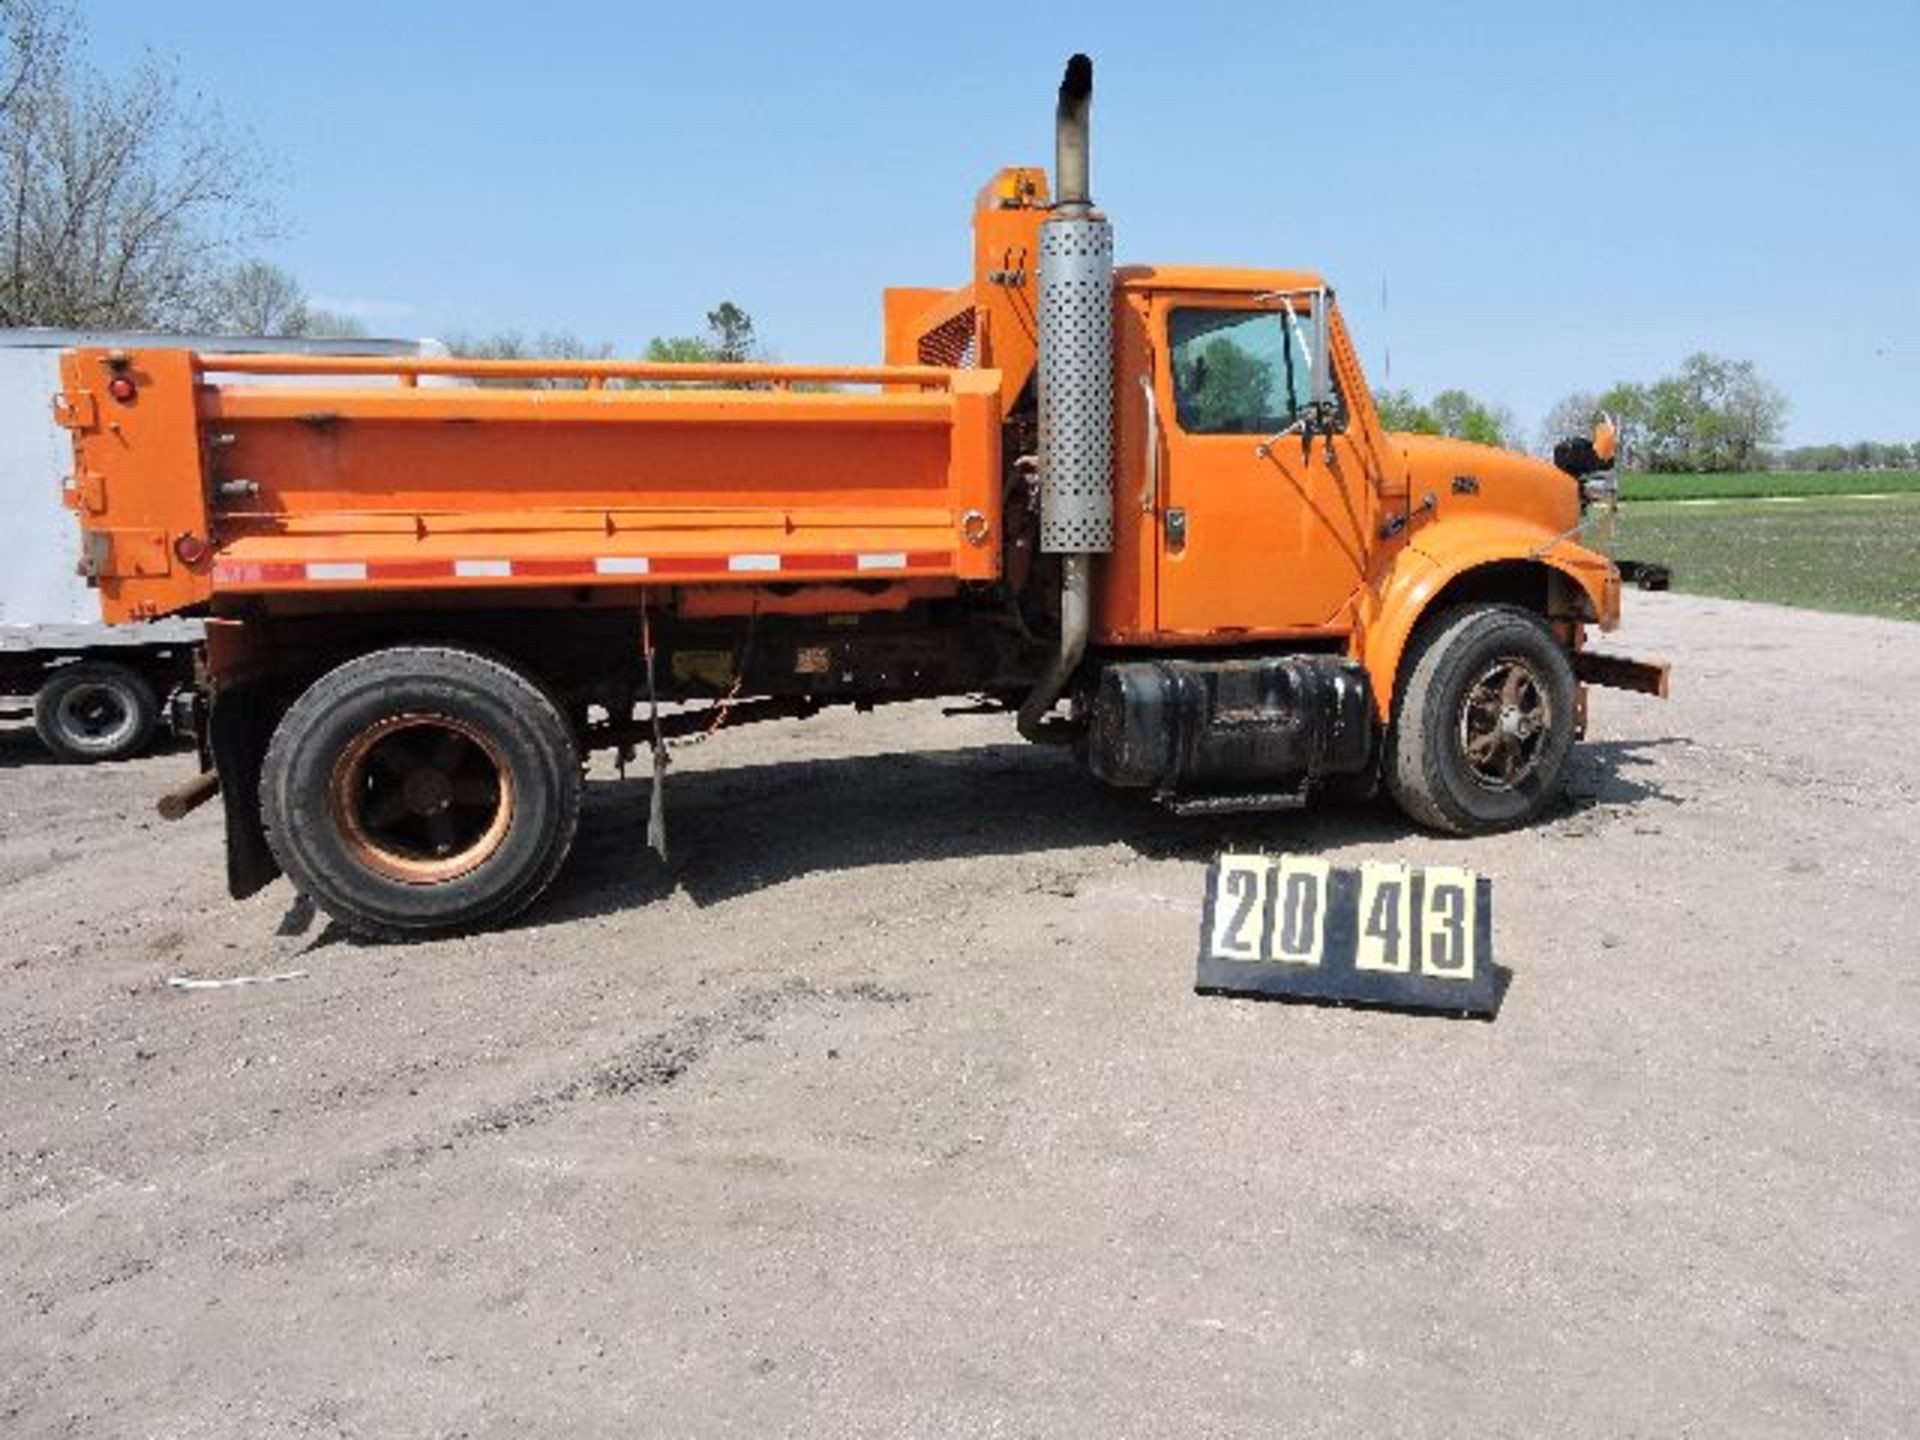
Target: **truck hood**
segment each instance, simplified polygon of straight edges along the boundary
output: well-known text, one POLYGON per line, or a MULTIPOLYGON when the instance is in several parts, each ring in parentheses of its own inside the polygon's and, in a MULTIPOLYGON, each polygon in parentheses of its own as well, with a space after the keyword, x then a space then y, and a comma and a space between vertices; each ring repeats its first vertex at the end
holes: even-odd
POLYGON ((1580 519, 1578 482, 1548 462, 1515 451, 1442 436, 1393 432, 1388 437, 1406 460, 1409 494, 1416 500, 1430 492, 1443 501, 1451 495, 1472 493, 1482 508, 1542 524, 1557 532, 1570 528, 1580 519))

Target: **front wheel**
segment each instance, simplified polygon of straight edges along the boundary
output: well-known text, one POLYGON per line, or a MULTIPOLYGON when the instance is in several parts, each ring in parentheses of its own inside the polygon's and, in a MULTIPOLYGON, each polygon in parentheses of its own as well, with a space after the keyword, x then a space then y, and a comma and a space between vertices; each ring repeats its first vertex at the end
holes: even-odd
POLYGON ((1484 834, 1525 825, 1539 817, 1559 794, 1575 732, 1576 686, 1570 660, 1540 616, 1513 606, 1475 606, 1445 612, 1422 627, 1403 673, 1387 744, 1386 781, 1407 816, 1430 828, 1457 834, 1484 834))
POLYGON ((405 647, 359 657, 322 676, 289 708, 270 741, 261 776, 262 815, 272 853, 298 889, 351 929, 382 938, 410 938, 501 922, 533 901, 549 884, 570 849, 580 806, 580 762, 572 731, 550 695, 529 677, 490 657, 458 649, 405 647))

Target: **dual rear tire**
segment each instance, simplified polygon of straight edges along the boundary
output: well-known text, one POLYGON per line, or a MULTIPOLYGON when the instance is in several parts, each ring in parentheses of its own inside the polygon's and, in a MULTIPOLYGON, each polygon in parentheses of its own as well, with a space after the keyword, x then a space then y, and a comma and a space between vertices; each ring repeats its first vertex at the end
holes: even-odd
POLYGON ((128 665, 102 660, 80 660, 53 668, 34 695, 34 727, 42 743, 56 758, 73 763, 94 763, 127 759, 142 752, 151 742, 159 720, 159 695, 147 676, 128 665))
POLYGON ((295 887, 354 931, 380 938, 417 938, 500 923, 530 904, 550 884, 570 849, 579 815, 582 764, 573 732, 553 697, 529 676, 493 657, 460 648, 410 647, 380 651, 346 662, 314 682, 285 713, 269 743, 260 778, 261 811, 269 847, 295 887))

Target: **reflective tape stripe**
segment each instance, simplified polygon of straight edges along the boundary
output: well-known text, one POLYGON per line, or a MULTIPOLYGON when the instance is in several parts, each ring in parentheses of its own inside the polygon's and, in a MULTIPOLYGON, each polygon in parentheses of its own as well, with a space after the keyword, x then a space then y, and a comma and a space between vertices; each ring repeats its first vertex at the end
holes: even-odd
POLYGON ((444 561, 429 561, 409 560, 405 561, 379 561, 371 563, 370 572, 373 580, 382 582, 416 580, 437 580, 446 578, 452 573, 450 565, 444 561))
POLYGON ((733 576, 779 577, 801 582, 822 579, 840 573, 948 571, 955 559, 951 551, 867 552, 822 552, 631 556, 530 557, 517 560, 497 559, 237 562, 223 557, 213 562, 211 578, 215 585, 245 588, 351 583, 382 585, 511 579, 565 583, 603 577, 649 577, 657 581, 715 582, 733 576))
POLYGON ((509 573, 515 578, 533 578, 537 577, 570 578, 584 577, 589 571, 588 562, 582 559, 523 558, 512 562, 509 573))
POLYGON ((305 579, 305 568, 302 564, 287 562, 266 562, 260 563, 221 561, 213 567, 212 578, 216 584, 249 585, 264 585, 298 583, 305 579))

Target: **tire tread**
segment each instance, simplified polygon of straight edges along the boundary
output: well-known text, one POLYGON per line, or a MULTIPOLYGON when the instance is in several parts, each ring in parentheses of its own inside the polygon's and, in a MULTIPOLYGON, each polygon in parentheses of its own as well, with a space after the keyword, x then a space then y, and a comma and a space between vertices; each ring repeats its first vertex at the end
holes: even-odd
POLYGON ((288 708, 269 741, 261 771, 261 812, 268 845, 287 876, 327 914, 358 934, 380 940, 409 940, 494 926, 522 911, 546 889, 565 862, 577 830, 583 778, 572 733, 556 700, 537 679, 499 657, 478 650, 447 646, 407 646, 380 650, 348 661, 321 676, 288 708), (342 704, 371 690, 403 686, 416 689, 437 685, 457 700, 463 690, 500 700, 533 725, 554 804, 556 822, 545 839, 538 861, 501 893, 464 907, 456 916, 376 914, 350 894, 360 877, 327 864, 328 848, 314 830, 325 823, 301 807, 297 752, 318 726, 342 704))
POLYGON ((131 666, 108 660, 84 659, 53 669, 34 695, 33 722, 36 734, 44 746, 62 762, 89 764, 120 760, 139 754, 150 744, 159 721, 160 706, 158 692, 146 676, 131 666), (94 751, 75 747, 62 731, 58 721, 60 703, 65 694, 83 683, 101 683, 110 680, 125 687, 135 706, 136 724, 127 742, 109 751, 94 751))
MULTIPOLYGON (((1441 674, 1457 654, 1505 628, 1521 626, 1558 652, 1558 645, 1539 613, 1516 605, 1475 604, 1452 607, 1430 618, 1418 628, 1403 665, 1386 746, 1384 770, 1387 787, 1404 813, 1418 824, 1441 833, 1467 835, 1521 826, 1534 818, 1558 786, 1559 774, 1552 775, 1540 802, 1515 818, 1490 820, 1467 811, 1451 796, 1431 729, 1441 674)), ((1571 684, 1571 665, 1565 676, 1571 684)), ((1560 723, 1571 724, 1570 714, 1560 723)))

